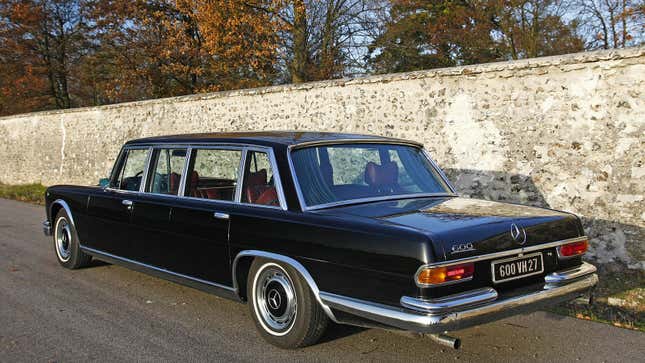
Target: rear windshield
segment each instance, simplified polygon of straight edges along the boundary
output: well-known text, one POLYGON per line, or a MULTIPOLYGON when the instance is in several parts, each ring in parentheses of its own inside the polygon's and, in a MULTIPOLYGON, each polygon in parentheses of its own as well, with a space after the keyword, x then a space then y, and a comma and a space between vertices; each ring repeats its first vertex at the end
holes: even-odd
POLYGON ((452 192, 425 155, 421 149, 412 146, 384 144, 342 144, 295 149, 291 154, 295 174, 306 205, 310 207, 334 203, 350 202, 357 199, 428 194, 448 194, 452 192))

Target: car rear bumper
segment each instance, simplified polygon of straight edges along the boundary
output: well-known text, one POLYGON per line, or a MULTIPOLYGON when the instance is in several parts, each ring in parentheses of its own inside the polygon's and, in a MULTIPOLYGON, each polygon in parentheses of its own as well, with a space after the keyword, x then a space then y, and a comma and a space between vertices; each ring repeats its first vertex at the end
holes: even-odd
POLYGON ((517 314, 530 312, 581 296, 597 284, 596 267, 584 262, 580 267, 560 271, 546 275, 544 283, 511 295, 500 295, 494 288, 483 288, 438 299, 429 300, 403 296, 401 300, 401 306, 397 307, 369 302, 328 293, 321 292, 320 296, 323 302, 331 308, 394 328, 423 333, 436 333, 460 329, 497 320, 517 314))

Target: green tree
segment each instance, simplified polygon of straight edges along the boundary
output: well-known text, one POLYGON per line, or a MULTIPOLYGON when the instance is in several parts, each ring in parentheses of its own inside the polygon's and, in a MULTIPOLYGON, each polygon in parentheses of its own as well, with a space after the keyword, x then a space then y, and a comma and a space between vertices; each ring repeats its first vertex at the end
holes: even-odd
POLYGON ((394 0, 390 12, 390 17, 384 26, 382 33, 370 47, 371 61, 375 72, 395 72, 487 62, 498 60, 515 59, 559 54, 579 51, 583 49, 583 41, 577 34, 577 22, 566 23, 563 19, 564 12, 562 2, 553 0, 448 0, 431 2, 418 0, 394 0))

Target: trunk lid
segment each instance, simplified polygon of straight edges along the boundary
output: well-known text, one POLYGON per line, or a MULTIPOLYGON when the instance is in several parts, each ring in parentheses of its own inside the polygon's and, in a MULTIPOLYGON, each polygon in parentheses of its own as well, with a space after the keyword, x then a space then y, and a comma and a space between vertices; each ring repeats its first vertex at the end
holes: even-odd
POLYGON ((380 220, 384 222, 415 229, 430 236, 435 254, 440 261, 444 261, 508 250, 578 237, 583 235, 581 223, 575 215, 553 210, 507 203, 456 197, 424 198, 376 202, 330 209, 324 212, 334 214, 345 214, 380 220))

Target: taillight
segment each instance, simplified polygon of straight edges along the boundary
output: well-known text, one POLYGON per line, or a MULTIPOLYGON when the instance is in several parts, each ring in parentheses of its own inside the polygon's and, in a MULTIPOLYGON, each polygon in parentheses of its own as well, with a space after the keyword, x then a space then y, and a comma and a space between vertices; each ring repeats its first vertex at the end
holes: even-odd
POLYGON ((562 258, 566 258, 578 256, 583 254, 587 251, 588 247, 588 240, 583 241, 575 242, 559 246, 558 249, 558 255, 562 258))
POLYGON ((438 267, 427 267, 422 269, 417 273, 416 280, 417 284, 423 286, 439 285, 451 282, 465 281, 471 279, 474 273, 474 263, 469 263, 467 264, 463 264, 438 267))

